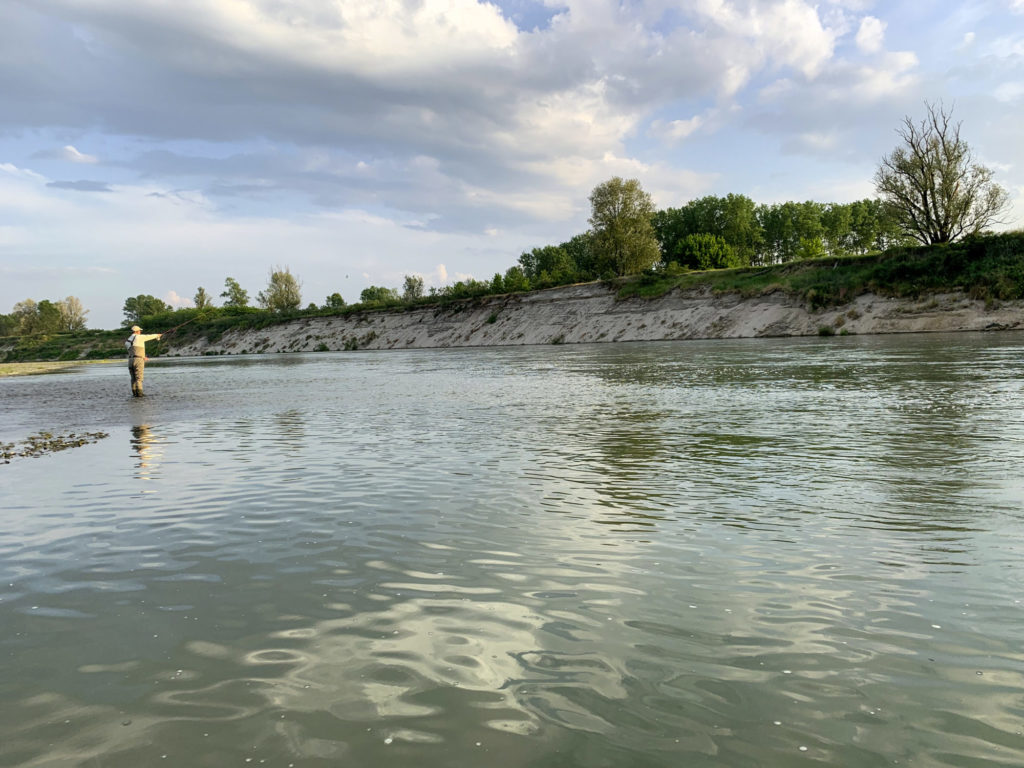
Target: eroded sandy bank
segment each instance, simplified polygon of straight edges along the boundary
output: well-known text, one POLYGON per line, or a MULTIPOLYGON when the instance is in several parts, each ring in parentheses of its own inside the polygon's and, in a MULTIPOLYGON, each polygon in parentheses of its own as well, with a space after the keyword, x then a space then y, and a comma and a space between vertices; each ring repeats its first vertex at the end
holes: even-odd
POLYGON ((390 349, 657 340, 799 336, 818 335, 823 326, 839 333, 864 334, 1024 329, 1024 301, 1002 302, 991 306, 958 293, 899 300, 866 293, 845 306, 812 312, 799 300, 780 292, 747 299, 734 294, 713 295, 706 291, 672 292, 660 298, 617 300, 613 291, 600 284, 584 284, 513 296, 495 297, 445 309, 429 308, 352 314, 342 317, 302 318, 259 330, 231 330, 214 339, 204 338, 180 345, 168 338, 169 354, 183 356, 217 354, 357 349, 390 349))

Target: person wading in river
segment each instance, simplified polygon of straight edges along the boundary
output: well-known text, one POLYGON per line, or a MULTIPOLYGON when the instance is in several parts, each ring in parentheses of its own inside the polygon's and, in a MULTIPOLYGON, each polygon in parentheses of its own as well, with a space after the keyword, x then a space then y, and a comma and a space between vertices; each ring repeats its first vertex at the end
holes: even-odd
POLYGON ((129 354, 128 360, 131 380, 132 393, 134 397, 143 397, 143 384, 145 361, 147 360, 145 346, 146 341, 159 339, 163 334, 141 334, 141 326, 135 325, 131 327, 132 333, 126 342, 129 354))

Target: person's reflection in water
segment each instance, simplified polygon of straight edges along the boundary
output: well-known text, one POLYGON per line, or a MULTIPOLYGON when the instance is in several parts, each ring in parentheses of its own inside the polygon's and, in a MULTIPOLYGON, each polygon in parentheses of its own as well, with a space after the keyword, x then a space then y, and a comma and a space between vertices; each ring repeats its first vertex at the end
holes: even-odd
POLYGON ((136 475, 137 479, 149 480, 155 478, 160 452, 156 450, 156 444, 149 425, 138 425, 131 428, 132 436, 130 440, 131 445, 138 458, 136 465, 136 475))

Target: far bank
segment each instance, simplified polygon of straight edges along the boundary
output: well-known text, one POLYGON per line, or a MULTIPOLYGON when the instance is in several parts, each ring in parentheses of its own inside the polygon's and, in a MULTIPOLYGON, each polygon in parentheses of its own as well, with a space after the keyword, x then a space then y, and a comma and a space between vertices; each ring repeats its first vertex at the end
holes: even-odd
MULTIPOLYGON (((679 271, 672 265, 606 281, 565 285, 526 292, 504 293, 485 283, 459 283, 425 297, 381 298, 358 304, 275 311, 238 306, 179 309, 141 318, 127 317, 126 323, 138 322, 149 332, 168 332, 146 347, 152 357, 304 351, 326 351, 701 339, 1002 330, 1024 329, 1024 232, 985 236, 947 245, 895 249, 867 256, 820 259, 733 270, 679 271)), ((33 334, 0 338, 0 362, 70 361, 124 358, 125 329, 33 334)))
POLYGON ((1024 328, 1024 301, 984 302, 957 291, 914 298, 884 297, 868 292, 843 305, 814 310, 798 298, 779 290, 751 298, 734 293, 715 294, 707 288, 677 289, 657 298, 619 298, 616 290, 601 283, 589 283, 508 296, 485 298, 448 306, 360 312, 342 316, 297 318, 259 329, 232 329, 179 342, 169 336, 164 354, 181 356, 368 349, 372 350, 578 343, 896 333, 1008 330, 1024 328))

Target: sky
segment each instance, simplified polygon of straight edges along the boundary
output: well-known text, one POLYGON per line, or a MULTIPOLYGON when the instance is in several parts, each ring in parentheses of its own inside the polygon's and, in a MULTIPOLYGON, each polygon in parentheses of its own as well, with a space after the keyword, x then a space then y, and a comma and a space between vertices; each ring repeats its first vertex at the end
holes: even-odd
POLYGON ((200 285, 217 301, 229 276, 256 297, 273 269, 287 267, 302 284, 303 304, 320 303, 337 291, 351 304, 369 284, 400 288, 405 275, 421 275, 429 287, 505 272, 525 250, 562 242, 588 229, 590 190, 612 177, 637 178, 659 208, 678 207, 701 195, 745 194, 760 203, 802 200, 845 202, 874 196, 873 175, 881 157, 900 144, 896 131, 904 118, 922 119, 927 101, 951 108, 964 138, 1013 199, 1002 228, 1024 228, 1024 0, 543 0, 4 0, 0 5, 0 313, 22 300, 80 298, 92 328, 118 328, 125 298, 150 293, 177 307, 189 306, 200 285))

